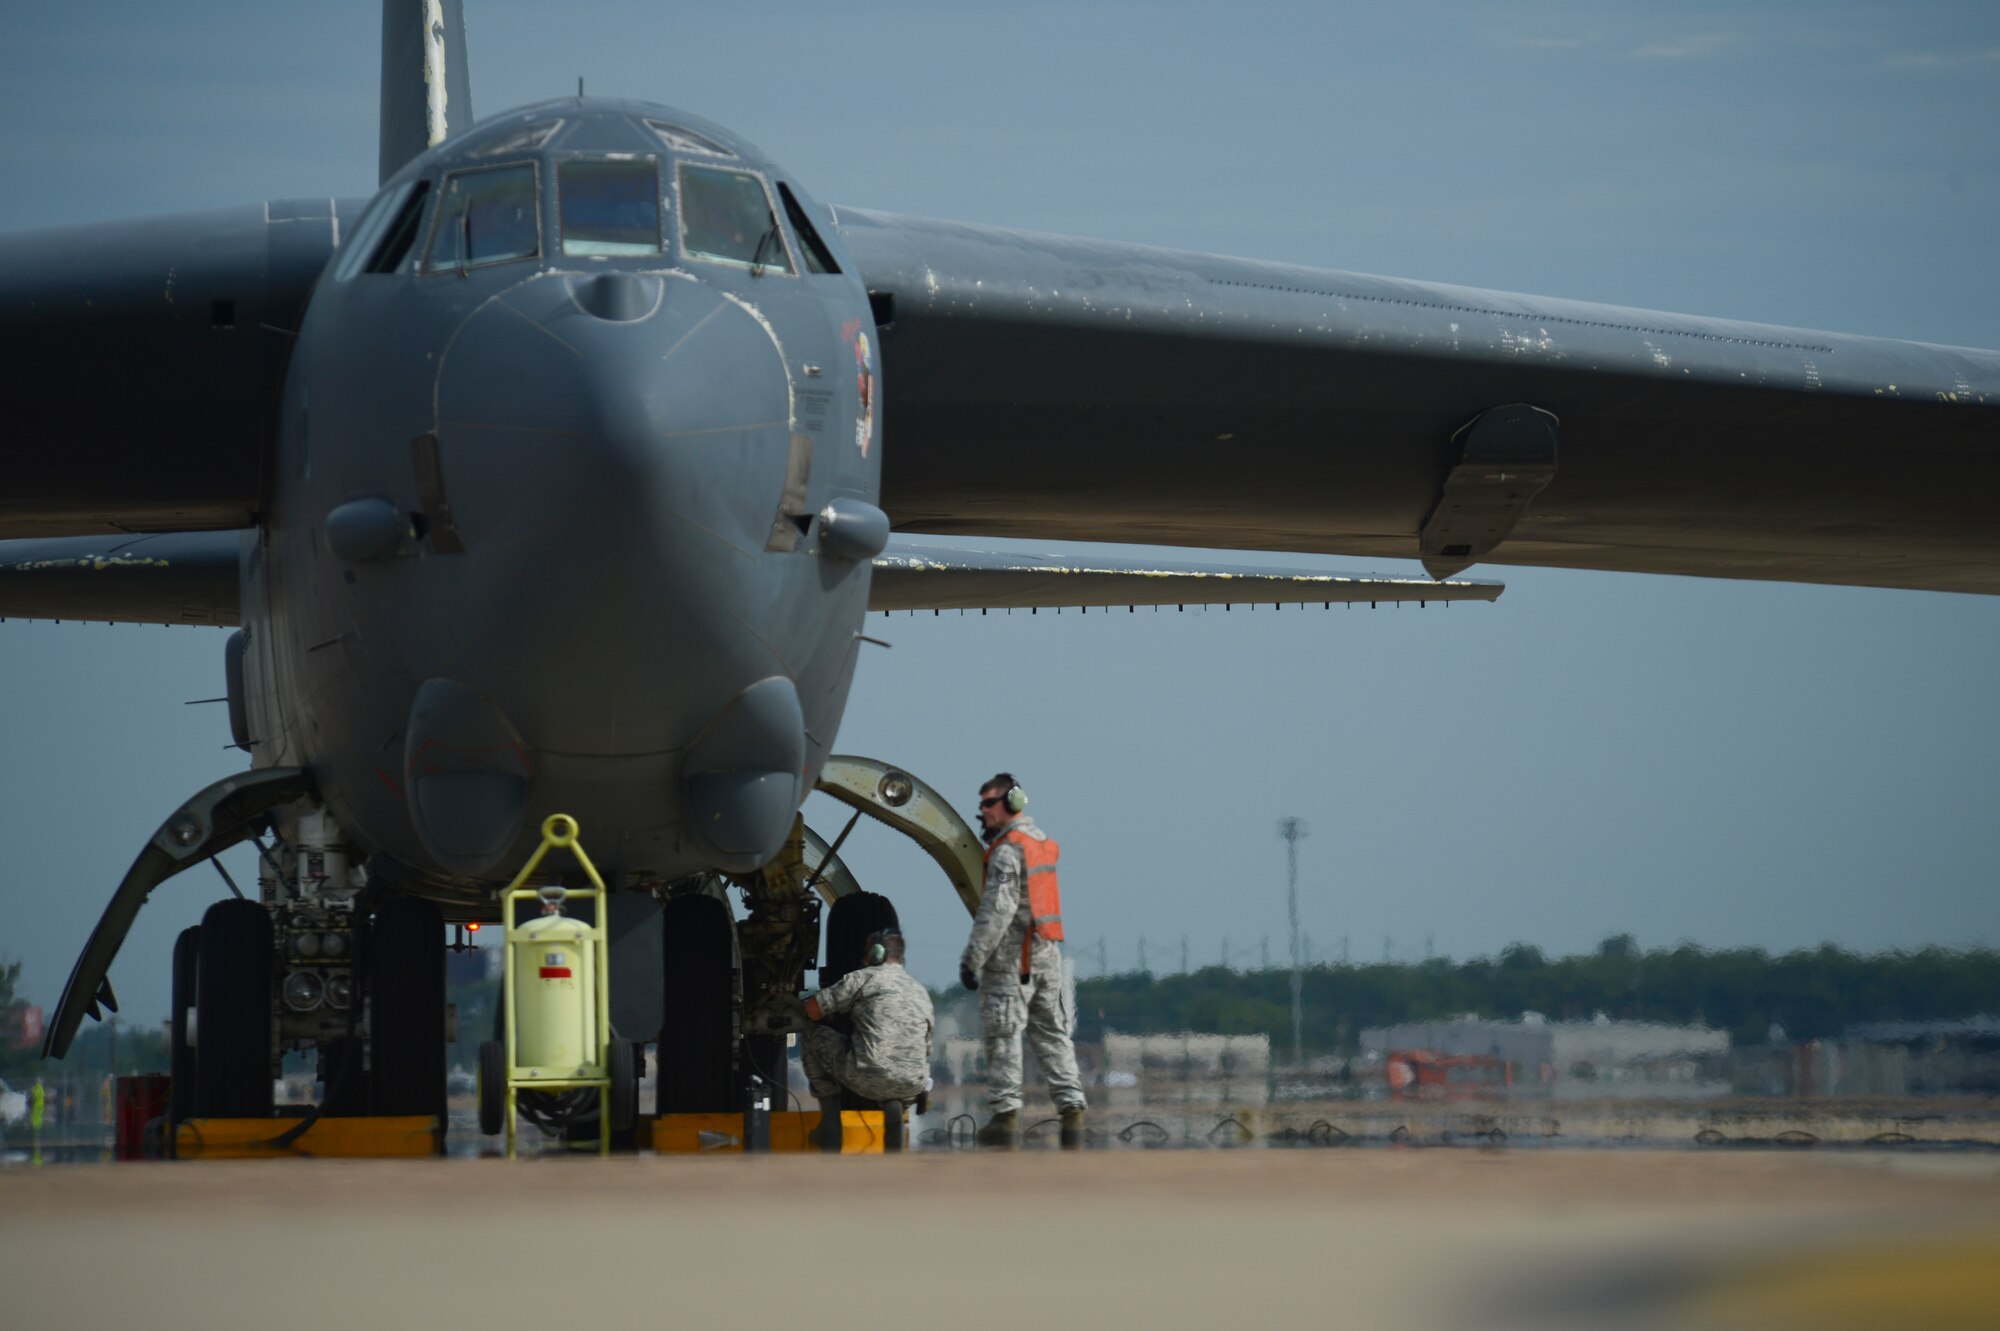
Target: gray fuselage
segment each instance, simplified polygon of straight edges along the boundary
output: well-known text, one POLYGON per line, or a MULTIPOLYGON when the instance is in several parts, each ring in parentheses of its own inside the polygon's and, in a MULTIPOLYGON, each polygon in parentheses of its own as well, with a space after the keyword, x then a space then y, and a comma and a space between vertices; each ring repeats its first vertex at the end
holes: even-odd
POLYGON ((829 751, 850 686, 870 568, 825 531, 846 504, 872 517, 880 486, 879 360, 866 292, 843 257, 830 217, 747 143, 674 110, 633 103, 568 99, 505 114, 412 161, 360 217, 316 287, 284 381, 268 513, 244 560, 245 687, 256 764, 309 766, 328 805, 359 848, 411 871, 409 885, 450 897, 506 877, 527 853, 544 815, 571 813, 598 862, 633 882, 755 867, 773 854, 829 751))

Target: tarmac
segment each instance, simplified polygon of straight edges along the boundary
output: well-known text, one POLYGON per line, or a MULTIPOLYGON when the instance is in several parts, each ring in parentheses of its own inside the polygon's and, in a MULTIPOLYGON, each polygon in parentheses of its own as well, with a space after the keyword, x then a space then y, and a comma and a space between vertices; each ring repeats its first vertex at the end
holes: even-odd
POLYGON ((0 1323, 8 1326, 274 1328, 610 1325, 995 1328, 1092 1327, 1552 1327, 1993 1328, 2000 1303, 2000 1153, 1977 1150, 1519 1150, 1477 1149, 927 1152, 898 1157, 663 1157, 73 1165, 0 1168, 0 1323))

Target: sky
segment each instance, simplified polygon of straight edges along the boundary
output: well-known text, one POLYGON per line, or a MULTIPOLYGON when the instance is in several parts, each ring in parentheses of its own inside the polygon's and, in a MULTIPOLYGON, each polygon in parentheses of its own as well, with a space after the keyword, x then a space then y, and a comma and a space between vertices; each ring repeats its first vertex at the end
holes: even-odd
MULTIPOLYGON (((1065 916, 1081 973, 1181 966, 1286 955, 1284 815, 1303 817, 1299 910, 1315 959, 1480 955, 1520 940, 1560 954, 1630 931, 1643 946, 2000 945, 1993 829, 2000 806, 2000 598, 1487 567, 1470 572, 1509 584, 1499 603, 1455 608, 880 618, 835 748, 904 765, 969 808, 981 778, 1010 768, 1064 851, 1065 916)), ((484 114, 575 90, 647 98, 715 119, 759 143, 822 201, 1326 267, 1930 342, 2000 348, 2000 10, 1988 5, 1327 5, 545 4, 467 0, 474 108, 484 114)), ((13 16, 0 65, 0 230, 159 214, 283 197, 370 194, 375 174, 379 18, 374 5, 156 4, 94 4, 87 24, 44 6, 13 16)), ((240 765, 218 705, 223 640, 215 630, 10 622, 0 626, 0 958, 22 961, 27 994, 50 1006, 104 901, 147 837, 184 797, 240 765)), ((948 982, 968 921, 946 883, 915 847, 866 824, 843 852, 863 882, 897 900, 919 977, 948 982)), ((133 1020, 164 1015, 170 941, 225 889, 205 870, 159 889, 112 974, 133 1020)), ((1270 562, 1404 574, 1415 564, 1273 556, 1270 562)), ((807 818, 830 838, 845 811, 815 796, 807 818)))

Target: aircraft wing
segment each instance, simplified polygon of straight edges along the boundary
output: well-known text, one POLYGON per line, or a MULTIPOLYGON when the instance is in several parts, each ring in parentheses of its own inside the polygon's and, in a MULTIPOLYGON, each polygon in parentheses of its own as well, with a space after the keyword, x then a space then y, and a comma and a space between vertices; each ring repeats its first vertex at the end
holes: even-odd
POLYGON ((0 617, 162 624, 233 625, 239 622, 239 557, 246 532, 220 531, 0 541, 0 617))
MULTIPOLYGON (((1494 601, 1504 589, 1499 583, 1298 569, 1259 569, 1197 561, 1113 558, 1082 550, 1059 554, 1003 554, 931 546, 898 540, 873 561, 870 610, 1017 609, 1154 606, 1494 601)), ((232 625, 239 623, 239 565, 248 531, 224 531, 0 541, 0 617, 159 624, 232 625)))
POLYGON ((875 299, 884 363, 884 505, 898 531, 1422 558, 1434 576, 1489 562, 1999 593, 2000 354, 1709 319, 1190 254, 840 208, 840 234, 875 299))
POLYGON ((1195 562, 1111 558, 1080 552, 1061 555, 989 553, 923 545, 897 540, 873 561, 869 610, 1014 609, 1213 605, 1328 605, 1338 603, 1492 601, 1502 593, 1502 584, 1291 569, 1263 569, 1195 562))
POLYGON ((314 283, 361 201, 319 198, 270 202, 192 214, 26 231, 0 236, 0 343, 9 351, 8 373, 0 379, 0 538, 243 527, 261 511, 283 373, 314 283))

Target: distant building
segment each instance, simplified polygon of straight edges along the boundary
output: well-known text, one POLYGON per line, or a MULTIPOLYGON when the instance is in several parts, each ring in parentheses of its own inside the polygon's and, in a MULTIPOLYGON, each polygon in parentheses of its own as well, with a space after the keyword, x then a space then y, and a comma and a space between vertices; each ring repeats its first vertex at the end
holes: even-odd
POLYGON ((1263 1104, 1270 1099, 1271 1046, 1268 1034, 1228 1035, 1189 1032, 1169 1035, 1131 1035, 1107 1032, 1101 1050, 1101 1084, 1107 1104, 1263 1104))
POLYGON ((1734 1076, 1739 1093, 1808 1097, 1825 1096, 2000 1095, 2000 1019, 1982 1016, 1958 1020, 1856 1024, 1846 1029, 1838 1039, 1809 1041, 1742 1053, 1734 1076))
POLYGON ((1559 1087, 1569 1094, 1636 1094, 1648 1096, 1717 1093, 1727 1089, 1727 1061, 1731 1044, 1727 1031, 1699 1026, 1610 1020, 1600 1016, 1589 1021, 1549 1023, 1559 1087))
POLYGON ((2000 1047, 2000 1018, 1982 1015, 1964 1019, 1857 1024, 1849 1027, 1840 1036, 1842 1042, 1894 1043, 1913 1048, 1939 1048, 1950 1047, 1979 1048, 2000 1047))

